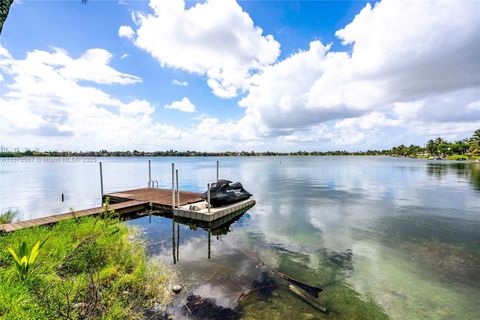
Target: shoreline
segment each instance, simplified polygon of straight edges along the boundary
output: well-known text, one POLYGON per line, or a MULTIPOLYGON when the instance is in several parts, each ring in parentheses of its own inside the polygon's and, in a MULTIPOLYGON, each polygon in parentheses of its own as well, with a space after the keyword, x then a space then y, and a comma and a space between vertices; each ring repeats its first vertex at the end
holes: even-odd
POLYGON ((289 157, 293 158, 304 157, 385 157, 418 160, 445 161, 466 162, 480 162, 480 156, 453 155, 446 158, 433 157, 413 156, 392 155, 384 154, 297 154, 283 154, 267 155, 263 154, 247 155, 120 155, 50 155, 37 155, 29 156, 25 155, 9 156, 4 156, 0 154, 0 162, 23 162, 21 163, 35 162, 41 159, 46 160, 51 158, 51 162, 70 162, 95 163, 98 158, 104 159, 113 158, 211 158, 215 157, 238 158, 256 158, 289 157))

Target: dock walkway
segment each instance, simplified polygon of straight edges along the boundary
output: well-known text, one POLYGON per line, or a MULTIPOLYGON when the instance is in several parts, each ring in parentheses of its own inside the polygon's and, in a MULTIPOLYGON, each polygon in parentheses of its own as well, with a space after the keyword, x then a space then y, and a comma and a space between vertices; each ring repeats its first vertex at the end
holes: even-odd
MULTIPOLYGON (((10 232, 22 229, 27 228, 56 223, 60 221, 69 219, 94 215, 101 213, 104 207, 97 207, 83 210, 70 212, 38 218, 28 220, 5 224, 0 224, 0 232, 10 232)), ((148 202, 139 200, 130 200, 124 202, 113 204, 109 206, 109 209, 113 209, 119 213, 127 213, 136 211, 144 209, 148 202)))
MULTIPOLYGON (((120 214, 139 212, 144 210, 151 205, 154 209, 166 210, 170 211, 174 217, 185 218, 199 221, 210 222, 222 218, 226 219, 237 212, 246 210, 256 204, 254 199, 249 199, 222 207, 208 209, 207 202, 202 198, 200 193, 185 191, 179 191, 175 195, 176 207, 172 207, 172 190, 155 188, 142 188, 106 194, 105 197, 109 198, 110 204, 109 208, 114 210, 120 214)), ((99 214, 103 211, 103 206, 94 208, 70 212, 39 218, 0 225, 0 232, 9 232, 32 227, 52 224, 63 220, 99 214)))
MULTIPOLYGON (((136 189, 106 194, 105 196, 109 198, 111 203, 121 202, 129 200, 147 201, 147 204, 151 202, 154 207, 161 209, 172 209, 172 189, 146 188, 139 188, 141 189, 136 189)), ((192 192, 186 191, 179 191, 180 205, 181 206, 203 201, 201 197, 201 193, 192 192)))

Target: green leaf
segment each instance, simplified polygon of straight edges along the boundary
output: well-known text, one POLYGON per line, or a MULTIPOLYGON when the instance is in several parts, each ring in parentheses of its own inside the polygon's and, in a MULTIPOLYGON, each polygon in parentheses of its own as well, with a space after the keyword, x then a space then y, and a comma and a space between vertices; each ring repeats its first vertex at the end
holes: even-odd
POLYGON ((19 249, 19 256, 21 256, 22 257, 27 255, 28 254, 28 250, 26 242, 22 242, 22 243, 19 249))
POLYGON ((10 253, 13 257, 18 265, 22 264, 21 263, 21 262, 15 251, 12 247, 8 246, 7 248, 10 253))
POLYGON ((28 264, 33 264, 38 254, 39 250, 41 244, 40 241, 37 241, 31 251, 30 254, 28 261, 28 264))

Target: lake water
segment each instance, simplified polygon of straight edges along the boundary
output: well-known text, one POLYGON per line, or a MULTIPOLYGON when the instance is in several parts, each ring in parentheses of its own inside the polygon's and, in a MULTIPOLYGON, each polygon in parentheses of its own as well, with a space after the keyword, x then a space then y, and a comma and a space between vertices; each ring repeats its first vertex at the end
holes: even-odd
MULTIPOLYGON (((257 205, 226 226, 214 229, 158 216, 145 216, 126 222, 140 229, 151 255, 158 257, 177 270, 186 292, 214 301, 219 311, 232 310, 231 317, 246 319, 409 319, 477 319, 480 312, 480 173, 480 163, 470 163, 415 160, 380 157, 256 157, 248 158, 152 158, 153 178, 159 181, 160 187, 171 187, 170 163, 175 162, 180 174, 180 189, 204 192, 207 183, 215 180, 215 160, 221 160, 220 177, 242 182, 257 200, 257 205), (329 314, 323 314, 293 294, 286 283, 268 269, 264 265, 310 285, 324 288, 317 302, 327 307, 329 314), (269 289, 240 308, 238 304, 240 294, 248 292, 255 280, 269 289)), ((98 162, 65 161, 52 162, 44 159, 2 161, 0 157, 0 210, 18 209, 25 219, 95 206, 100 204, 100 191, 98 162), (60 201, 62 192, 66 201, 60 201)), ((103 158, 105 193, 146 186, 148 178, 147 158, 103 158)), ((182 317, 182 310, 177 309, 178 317, 182 317)))

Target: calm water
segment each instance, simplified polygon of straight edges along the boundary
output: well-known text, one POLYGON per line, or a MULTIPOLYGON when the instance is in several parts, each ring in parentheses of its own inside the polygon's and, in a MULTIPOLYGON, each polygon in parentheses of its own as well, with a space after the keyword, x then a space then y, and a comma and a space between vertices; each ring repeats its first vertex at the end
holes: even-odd
MULTIPOLYGON (((267 280, 275 282, 274 290, 256 299, 241 310, 241 317, 247 319, 329 319, 372 318, 373 311, 380 310, 393 319, 477 319, 480 312, 480 184, 480 164, 399 159, 379 157, 273 157, 269 158, 221 158, 220 177, 242 182, 257 200, 257 205, 231 223, 221 228, 206 228, 193 224, 181 223, 159 216, 137 218, 127 223, 139 228, 147 242, 150 255, 159 257, 178 271, 187 291, 202 297, 215 299, 217 306, 234 309, 240 294, 248 291, 253 281, 267 280), (286 284, 264 268, 262 263, 311 285, 323 287, 319 302, 329 308, 330 314, 323 315, 290 292, 286 284)), ((98 163, 33 161, 29 162, 3 162, 0 158, 0 209, 14 208, 22 212, 24 219, 95 206, 100 202, 98 163), (64 192, 65 202, 60 201, 64 192)), ((157 158, 152 161, 153 178, 159 180, 161 187, 170 187, 170 164, 173 160, 179 169, 181 189, 201 191, 215 178, 215 158, 157 158)), ((148 179, 147 158, 103 159, 105 192, 110 192, 145 186, 148 179)))

